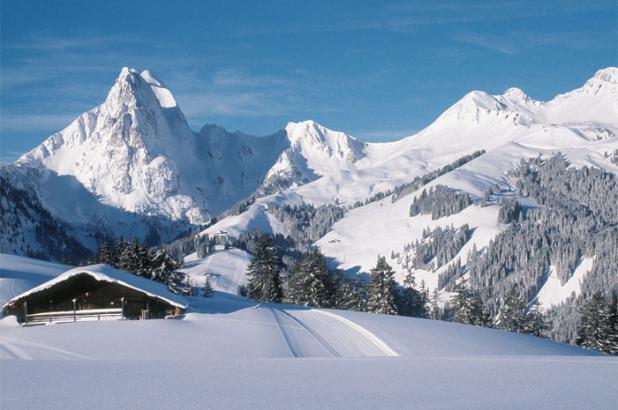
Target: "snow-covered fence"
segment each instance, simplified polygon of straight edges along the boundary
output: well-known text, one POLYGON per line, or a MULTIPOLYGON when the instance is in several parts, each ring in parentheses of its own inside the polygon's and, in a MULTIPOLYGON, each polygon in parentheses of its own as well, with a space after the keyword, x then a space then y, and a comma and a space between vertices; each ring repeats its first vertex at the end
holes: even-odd
POLYGON ((121 320, 123 317, 123 308, 111 308, 109 309, 97 309, 61 311, 55 312, 48 312, 26 315, 25 326, 55 323, 63 323, 81 321, 115 320, 121 320))

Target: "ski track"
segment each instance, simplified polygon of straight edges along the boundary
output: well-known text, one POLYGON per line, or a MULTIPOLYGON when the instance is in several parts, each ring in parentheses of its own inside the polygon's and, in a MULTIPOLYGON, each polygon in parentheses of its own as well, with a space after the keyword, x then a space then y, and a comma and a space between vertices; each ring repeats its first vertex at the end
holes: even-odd
POLYGON ((354 322, 333 313, 314 309, 307 310, 293 309, 272 309, 276 319, 279 324, 291 350, 295 351, 293 347, 296 340, 290 346, 289 335, 287 337, 285 326, 281 326, 281 317, 277 318, 276 311, 292 319, 319 341, 322 346, 334 357, 371 357, 398 356, 398 354, 373 333, 354 322))
MULTIPOLYGON (((83 360, 94 360, 94 358, 89 356, 83 355, 48 345, 32 342, 28 342, 20 340, 18 343, 25 347, 31 347, 37 349, 45 350, 59 354, 65 357, 74 359, 83 360)), ((32 359, 25 351, 20 348, 17 348, 14 340, 4 339, 0 340, 0 344, 4 343, 5 346, 9 346, 22 352, 24 354, 21 356, 28 356, 27 359, 32 359)), ((18 357, 23 359, 26 357, 18 357)))
POLYGON ((299 320, 297 317, 284 310, 278 310, 280 312, 288 317, 298 324, 309 333, 334 357, 341 357, 342 355, 335 349, 331 346, 329 342, 324 339, 320 333, 316 331, 309 325, 304 321, 299 320))
MULTIPOLYGON (((4 351, 8 354, 10 358, 22 360, 32 360, 32 356, 30 356, 27 352, 16 346, 10 343, 5 340, 0 340, 0 349, 4 351)), ((0 359, 5 359, 1 356, 0 354, 0 359)))
POLYGON ((284 339, 288 346, 294 358, 295 357, 301 357, 302 355, 296 339, 286 326, 282 322, 282 318, 281 316, 283 312, 277 309, 269 308, 282 334, 284 339))
POLYGON ((66 350, 54 347, 49 345, 32 342, 27 342, 22 340, 17 341, 6 338, 0 339, 0 359, 7 359, 1 353, 3 351, 7 353, 10 359, 29 360, 33 360, 32 352, 27 352, 24 348, 31 348, 42 350, 44 350, 55 353, 59 355, 58 359, 63 359, 67 358, 81 360, 94 360, 94 358, 89 356, 83 355, 66 350))
POLYGON ((336 320, 352 329, 362 335, 365 339, 383 353, 377 356, 400 356, 389 345, 369 330, 350 320, 334 313, 322 310, 311 310, 316 313, 316 314, 326 316, 332 319, 336 320))

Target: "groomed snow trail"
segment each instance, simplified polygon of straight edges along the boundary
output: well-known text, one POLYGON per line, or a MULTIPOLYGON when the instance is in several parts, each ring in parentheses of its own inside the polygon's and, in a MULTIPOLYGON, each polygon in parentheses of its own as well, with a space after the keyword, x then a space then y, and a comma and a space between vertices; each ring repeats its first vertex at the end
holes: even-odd
POLYGON ((33 358, 26 352, 17 346, 7 341, 0 340, 0 359, 11 359, 30 360, 33 358))
POLYGON ((332 357, 373 357, 398 356, 398 354, 376 335, 356 323, 331 312, 314 309, 303 310, 299 309, 272 309, 277 320, 292 351, 296 357, 301 356, 302 345, 299 349, 296 338, 291 343, 289 332, 286 336, 287 328, 281 325, 281 313, 301 326, 304 330, 315 338, 332 357))

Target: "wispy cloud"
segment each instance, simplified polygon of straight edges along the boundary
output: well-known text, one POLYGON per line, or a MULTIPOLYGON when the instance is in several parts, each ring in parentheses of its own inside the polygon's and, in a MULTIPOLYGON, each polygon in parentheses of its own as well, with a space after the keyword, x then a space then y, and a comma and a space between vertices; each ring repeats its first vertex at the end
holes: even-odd
POLYGON ((435 2, 410 2, 390 4, 375 7, 369 15, 351 15, 347 9, 338 14, 333 11, 333 19, 316 19, 312 16, 306 16, 307 21, 289 21, 276 26, 268 26, 239 28, 231 34, 234 36, 247 37, 259 35, 312 32, 328 33, 332 32, 383 31, 398 33, 413 33, 424 27, 438 25, 455 25, 513 20, 521 20, 558 15, 564 15, 600 11, 615 11, 616 6, 614 0, 600 0, 593 2, 585 2, 573 0, 503 1, 496 2, 451 0, 435 2))
POLYGON ((248 88, 271 87, 282 87, 295 86, 294 81, 289 79, 270 75, 255 75, 249 74, 238 69, 229 68, 217 71, 212 77, 212 83, 217 86, 224 87, 239 87, 248 88))
POLYGON ((91 50, 98 49, 104 49, 114 44, 124 45, 129 44, 139 44, 141 41, 134 37, 120 35, 90 36, 86 35, 70 37, 62 37, 41 35, 39 36, 33 36, 27 41, 8 44, 4 46, 10 49, 33 50, 37 50, 45 52, 55 52, 62 51, 81 50, 86 48, 91 50))
POLYGON ((454 39, 453 40, 471 45, 476 46, 505 54, 513 54, 518 51, 520 46, 510 39, 501 38, 477 33, 467 32, 469 33, 461 33, 451 38, 454 39))
POLYGON ((568 32, 532 33, 520 31, 514 31, 497 35, 492 35, 473 32, 461 32, 451 37, 454 41, 471 45, 509 55, 521 52, 527 50, 551 46, 555 46, 576 49, 596 49, 600 47, 604 44, 603 39, 616 34, 602 31, 572 31, 568 32))
POLYGON ((79 115, 78 113, 71 114, 63 113, 42 113, 44 114, 28 113, 3 112, 0 124, 0 132, 4 138, 11 138, 10 133, 15 132, 22 131, 26 128, 32 131, 43 131, 54 130, 58 131, 67 125, 79 115))
POLYGON ((304 73, 295 72, 284 76, 267 75, 252 73, 236 68, 226 68, 216 71, 210 76, 204 77, 189 73, 185 73, 171 80, 178 101, 188 118, 201 119, 207 120, 208 116, 213 115, 250 118, 283 116, 294 111, 311 110, 315 112, 320 112, 326 110, 327 104, 320 107, 312 107, 318 98, 316 90, 305 85, 304 73))
POLYGON ((282 116, 294 110, 318 112, 326 110, 328 105, 317 103, 317 91, 303 85, 309 73, 292 69, 279 75, 252 72, 245 68, 222 66, 215 53, 204 56, 177 53, 173 45, 156 44, 156 53, 135 39, 119 36, 95 36, 77 38, 33 37, 31 41, 10 45, 14 50, 27 51, 24 58, 16 57, 8 64, 3 64, 3 74, 0 80, 3 103, 9 95, 15 100, 22 103, 3 105, 1 116, 3 132, 11 132, 27 126, 29 130, 42 132, 60 129, 78 114, 102 102, 117 73, 124 64, 138 63, 137 69, 150 68, 157 74, 162 71, 167 74, 161 78, 174 93, 189 121, 194 124, 208 120, 208 116, 221 116, 247 118, 282 116))

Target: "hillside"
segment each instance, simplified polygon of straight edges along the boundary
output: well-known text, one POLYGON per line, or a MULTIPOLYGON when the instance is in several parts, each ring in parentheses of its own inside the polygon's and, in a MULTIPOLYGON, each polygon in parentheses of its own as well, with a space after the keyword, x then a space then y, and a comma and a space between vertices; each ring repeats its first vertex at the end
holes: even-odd
MULTIPOLYGON (((217 408, 268 408, 284 406, 308 408, 374 408, 379 404, 387 407, 430 403, 430 407, 442 408, 456 404, 459 408, 541 406, 545 408, 612 408, 615 399, 615 358, 538 338, 496 330, 437 321, 283 305, 258 304, 233 295, 216 292, 213 298, 190 297, 191 311, 184 320, 93 322, 24 328, 17 326, 11 317, 0 320, 0 358, 4 394, 0 399, 1 407, 26 409, 52 406, 59 408, 94 408, 125 407, 142 408, 155 402, 162 406, 193 407, 198 403, 217 408), (528 393, 512 401, 508 399, 523 388, 528 393), (136 394, 147 396, 148 400, 135 404, 136 394), (74 377, 80 379, 80 389, 75 388, 74 377), (445 383, 453 387, 446 393, 442 390, 445 383), (358 391, 369 391, 371 395, 357 395, 358 391), (483 395, 473 386, 482 386, 483 395)), ((10 271, 14 280, 38 280, 31 276, 40 273, 50 276, 61 267, 22 258, 4 256, 2 275, 10 271)))

